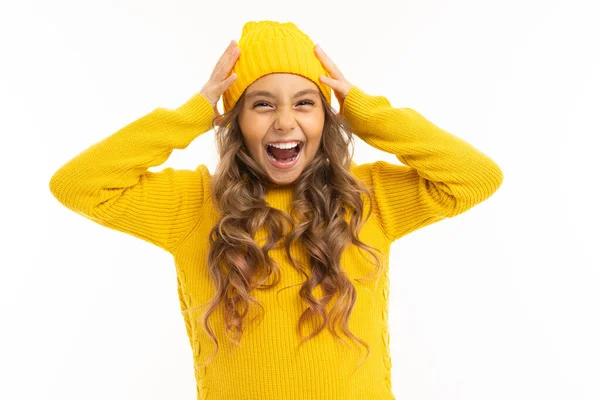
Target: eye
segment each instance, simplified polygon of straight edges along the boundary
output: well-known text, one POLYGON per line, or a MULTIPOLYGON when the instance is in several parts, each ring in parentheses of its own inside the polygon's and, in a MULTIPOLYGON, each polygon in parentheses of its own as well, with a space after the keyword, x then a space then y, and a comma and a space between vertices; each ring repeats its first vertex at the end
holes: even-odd
MULTIPOLYGON (((303 100, 296 104, 305 105, 314 105, 314 102, 313 102, 309 100, 303 100)), ((255 108, 264 105, 269 105, 268 103, 264 102, 258 102, 254 104, 252 108, 255 108)))

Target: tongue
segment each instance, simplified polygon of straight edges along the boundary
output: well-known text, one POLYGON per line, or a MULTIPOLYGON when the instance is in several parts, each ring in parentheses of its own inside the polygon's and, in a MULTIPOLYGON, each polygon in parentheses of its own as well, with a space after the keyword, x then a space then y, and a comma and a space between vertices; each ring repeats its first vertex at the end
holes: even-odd
POLYGON ((296 148, 286 149, 280 149, 273 146, 269 148, 273 156, 278 159, 287 159, 293 157, 296 153, 296 148))

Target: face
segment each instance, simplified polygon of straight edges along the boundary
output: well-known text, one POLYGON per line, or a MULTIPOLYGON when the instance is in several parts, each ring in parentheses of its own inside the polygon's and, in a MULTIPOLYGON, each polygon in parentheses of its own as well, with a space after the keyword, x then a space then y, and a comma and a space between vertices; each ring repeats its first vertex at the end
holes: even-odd
POLYGON ((325 116, 318 86, 312 81, 299 75, 286 73, 273 73, 262 77, 251 84, 246 90, 241 111, 238 118, 245 144, 254 160, 263 166, 270 180, 277 185, 286 185, 294 182, 315 156, 320 145, 325 116), (273 145, 289 147, 295 143, 299 144, 293 149, 273 149, 273 145), (291 161, 285 158, 290 157, 291 161))

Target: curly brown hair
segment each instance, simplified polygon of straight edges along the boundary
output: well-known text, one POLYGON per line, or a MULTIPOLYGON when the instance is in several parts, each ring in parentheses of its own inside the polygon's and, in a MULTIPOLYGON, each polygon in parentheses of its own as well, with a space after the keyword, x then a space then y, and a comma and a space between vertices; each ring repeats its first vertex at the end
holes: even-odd
MULTIPOLYGON (((298 322, 297 333, 302 338, 302 326, 321 317, 322 321, 314 332, 301 340, 300 345, 318 334, 327 326, 335 339, 341 339, 335 330, 335 324, 341 325, 343 333, 366 348, 368 357, 371 347, 348 329, 348 321, 356 300, 356 289, 343 270, 340 261, 341 253, 350 243, 366 251, 376 260, 377 278, 383 271, 383 260, 371 250, 385 257, 382 251, 359 240, 358 233, 371 214, 371 206, 363 221, 365 200, 372 204, 371 193, 365 185, 350 174, 353 150, 350 152, 353 135, 348 123, 340 117, 320 92, 325 115, 321 144, 314 158, 302 172, 295 184, 291 215, 284 211, 269 206, 264 198, 271 184, 262 166, 251 157, 245 144, 238 120, 245 96, 245 91, 232 110, 212 120, 220 160, 211 183, 212 203, 222 217, 209 233, 208 269, 216 290, 215 296, 205 304, 187 311, 207 306, 202 318, 202 324, 216 346, 215 353, 204 365, 213 360, 220 345, 207 321, 219 305, 223 306, 227 337, 237 345, 244 330, 242 323, 248 313, 250 303, 256 304, 264 312, 263 306, 250 294, 253 289, 270 289, 280 282, 280 271, 278 265, 268 254, 283 238, 286 254, 293 267, 306 277, 299 291, 299 295, 307 305, 298 322), (308 252, 310 263, 309 272, 293 258, 290 249, 292 243, 297 243, 308 252), (253 238, 261 226, 268 231, 266 242, 261 248, 253 238), (319 284, 325 295, 318 300, 312 292, 319 284), (340 294, 329 315, 326 308, 336 294, 340 294), (264 284, 273 274, 275 278, 271 284, 264 284), (231 337, 228 332, 234 332, 235 338, 231 337)), ((361 282, 365 277, 354 279, 361 282)))

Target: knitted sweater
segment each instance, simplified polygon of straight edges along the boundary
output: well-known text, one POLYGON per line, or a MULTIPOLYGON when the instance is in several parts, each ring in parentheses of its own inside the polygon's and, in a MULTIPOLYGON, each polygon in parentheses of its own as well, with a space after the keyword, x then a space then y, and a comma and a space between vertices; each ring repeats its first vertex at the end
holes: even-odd
MULTIPOLYGON (((130 234, 172 253, 176 269, 180 306, 193 356, 198 399, 322 400, 392 399, 388 319, 389 276, 387 259, 392 242, 411 232, 446 218, 457 216, 491 196, 502 185, 503 173, 495 162, 468 143, 438 127, 410 108, 393 108, 385 97, 369 95, 354 85, 343 103, 342 116, 349 121, 354 133, 371 146, 395 155, 404 165, 379 161, 352 166, 350 173, 371 188, 374 198, 373 213, 358 235, 361 240, 385 253, 385 271, 378 281, 354 281, 375 271, 366 254, 350 245, 342 254, 341 265, 358 292, 348 329, 369 344, 371 353, 354 374, 350 375, 366 352, 363 346, 344 346, 334 339, 327 328, 298 348, 299 338, 296 329, 300 315, 306 307, 297 292, 304 279, 288 262, 283 249, 273 249, 269 254, 281 268, 281 283, 272 289, 251 292, 264 308, 264 315, 244 329, 239 349, 226 338, 221 309, 214 312, 209 321, 220 344, 216 358, 206 366, 200 365, 214 352, 214 345, 198 320, 204 308, 186 312, 209 301, 214 295, 211 279, 207 271, 208 233, 220 217, 211 203, 211 174, 203 163, 193 170, 162 169, 159 173, 147 170, 166 161, 174 149, 185 149, 195 138, 211 129, 214 112, 209 102, 197 92, 176 109, 157 108, 90 147, 62 166, 52 177, 49 184, 52 194, 66 207, 101 225, 130 234)), ((290 212, 293 195, 291 189, 277 187, 268 192, 265 199, 270 206, 290 212)), ((309 262, 299 249, 292 247, 292 255, 303 264, 309 262)), ((319 299, 322 294, 318 285, 314 295, 319 299)), ((341 333, 347 344, 351 341, 341 333)))

